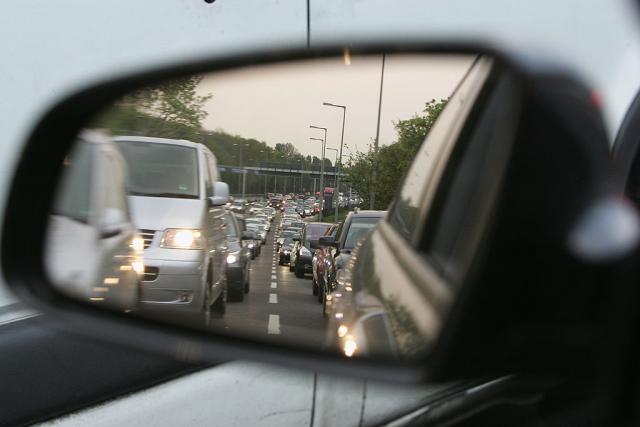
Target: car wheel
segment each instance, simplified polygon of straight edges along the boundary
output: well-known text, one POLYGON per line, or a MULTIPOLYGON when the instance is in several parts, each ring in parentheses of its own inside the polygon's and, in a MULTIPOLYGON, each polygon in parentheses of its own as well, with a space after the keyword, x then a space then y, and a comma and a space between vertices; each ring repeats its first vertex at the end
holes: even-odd
POLYGON ((315 296, 319 295, 318 294, 318 285, 314 277, 312 280, 312 294, 315 296))
POLYGON ((294 271, 294 266, 290 261, 289 266, 289 271, 292 272, 294 271))
POLYGON ((326 291, 325 293, 323 288, 322 297, 322 312, 324 317, 328 316, 327 315, 327 306, 326 291))
POLYGON ((249 293, 250 289, 250 273, 248 270, 247 274, 247 278, 245 283, 244 290, 245 293, 249 293))
POLYGON ((304 276, 304 266, 299 264, 300 263, 296 262, 295 267, 295 276, 299 278, 303 278, 304 276))
POLYGON ((211 306, 211 310, 217 314, 222 315, 225 313, 226 309, 226 295, 225 295, 228 291, 227 292, 223 291, 214 302, 211 306))

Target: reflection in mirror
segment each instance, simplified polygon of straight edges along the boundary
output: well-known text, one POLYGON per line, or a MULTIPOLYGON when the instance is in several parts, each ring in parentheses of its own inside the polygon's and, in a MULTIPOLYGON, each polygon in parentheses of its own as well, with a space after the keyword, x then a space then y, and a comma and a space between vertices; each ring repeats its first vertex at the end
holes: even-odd
MULTIPOLYGON (((77 143, 64 162, 60 189, 50 216, 46 263, 51 280, 63 294, 87 303, 156 320, 254 340, 283 343, 353 356, 406 357, 401 350, 409 343, 414 346, 410 356, 418 356, 416 349, 426 349, 440 322, 403 278, 384 263, 371 261, 367 278, 350 270, 359 256, 358 249, 384 217, 424 139, 453 92, 476 61, 475 56, 386 54, 318 59, 255 66, 189 76, 161 82, 126 95, 107 108, 77 136, 77 143), (427 314, 414 316, 416 310, 427 314)), ((417 185, 411 194, 421 194, 417 185)))

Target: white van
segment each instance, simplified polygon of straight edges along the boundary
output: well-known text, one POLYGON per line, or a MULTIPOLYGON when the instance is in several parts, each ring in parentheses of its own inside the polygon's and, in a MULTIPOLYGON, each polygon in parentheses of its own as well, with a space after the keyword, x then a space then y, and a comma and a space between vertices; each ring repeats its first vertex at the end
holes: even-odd
POLYGON ((142 296, 143 305, 150 308, 176 309, 183 313, 208 314, 210 310, 222 315, 225 310, 226 286, 225 265, 227 252, 224 206, 228 200, 228 185, 219 181, 216 160, 212 152, 204 145, 183 140, 130 136, 120 136, 113 139, 125 158, 129 168, 127 187, 133 220, 144 241, 144 255, 145 271, 142 296))

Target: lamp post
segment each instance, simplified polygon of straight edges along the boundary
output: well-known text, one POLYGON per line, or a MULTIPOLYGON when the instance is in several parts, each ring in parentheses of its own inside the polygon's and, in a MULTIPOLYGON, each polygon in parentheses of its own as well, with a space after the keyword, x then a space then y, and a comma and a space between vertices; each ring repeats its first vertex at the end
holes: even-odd
POLYGON ((324 200, 324 166, 325 152, 326 140, 327 128, 319 127, 311 125, 310 124, 310 128, 324 130, 324 139, 314 138, 309 139, 314 140, 322 141, 322 153, 321 164, 320 185, 320 204, 319 221, 322 221, 323 216, 324 200))
MULTIPOLYGON (((336 174, 337 172, 338 152, 339 150, 334 148, 326 147, 326 151, 327 150, 335 151, 336 153, 336 159, 334 165, 334 169, 336 170, 336 174)), ((335 175, 336 185, 336 190, 337 188, 337 175, 335 175)))
POLYGON ((374 146, 374 162, 372 174, 372 178, 370 194, 370 209, 374 210, 375 204, 375 189, 377 178, 378 152, 379 142, 379 138, 381 115, 381 109, 383 92, 384 72, 386 55, 383 52, 382 57, 381 77, 380 84, 378 111, 377 123, 376 136, 374 146))
MULTIPOLYGON (((343 110, 342 128, 341 137, 339 157, 336 161, 336 183, 335 190, 339 201, 339 174, 341 169, 342 153, 343 147, 344 133, 346 114, 346 106, 327 102, 323 102, 323 105, 331 107, 340 108, 343 110)), ((336 221, 338 217, 338 203, 336 203, 335 214, 336 221)))

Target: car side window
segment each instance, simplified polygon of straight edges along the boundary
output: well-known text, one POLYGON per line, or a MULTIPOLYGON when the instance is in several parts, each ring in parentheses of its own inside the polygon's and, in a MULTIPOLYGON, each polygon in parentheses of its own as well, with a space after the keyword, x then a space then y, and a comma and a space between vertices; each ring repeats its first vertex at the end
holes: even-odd
POLYGON ((449 101, 425 139, 404 179, 402 187, 394 203, 389 216, 389 222, 396 231, 414 247, 418 245, 418 240, 425 217, 429 208, 429 203, 424 201, 432 199, 428 193, 432 191, 453 148, 457 142, 459 133, 471 110, 470 106, 475 94, 479 91, 478 86, 484 82, 491 66, 483 60, 478 60, 474 64, 467 75, 449 101))
POLYGON ((126 181, 125 183, 126 172, 122 162, 117 159, 112 153, 104 152, 103 155, 106 168, 104 174, 107 190, 105 193, 104 208, 112 208, 124 213, 128 216, 129 214, 126 193, 126 181))
POLYGON ((489 214, 489 210, 500 186, 500 168, 505 162, 500 160, 509 150, 508 144, 511 139, 512 117, 514 108, 511 102, 514 89, 513 79, 508 75, 495 73, 487 84, 487 99, 483 99, 474 115, 474 119, 468 130, 464 132, 460 142, 444 175, 433 205, 433 212, 425 229, 425 239, 423 248, 435 265, 444 275, 452 278, 471 261, 469 251, 474 247, 489 214))

